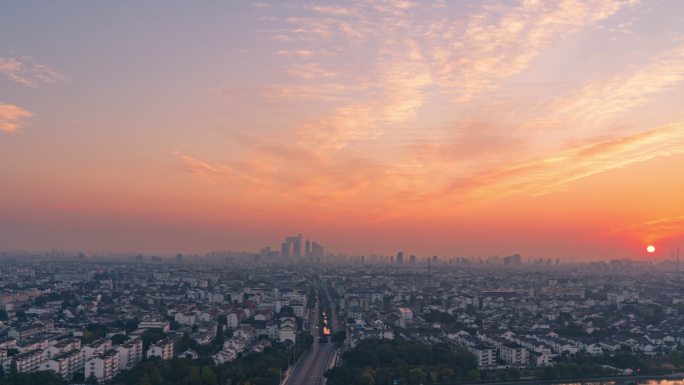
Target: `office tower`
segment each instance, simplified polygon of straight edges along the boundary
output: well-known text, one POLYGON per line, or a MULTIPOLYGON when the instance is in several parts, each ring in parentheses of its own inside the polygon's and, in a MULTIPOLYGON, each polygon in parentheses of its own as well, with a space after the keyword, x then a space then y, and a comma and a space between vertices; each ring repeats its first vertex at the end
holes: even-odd
POLYGON ((285 258, 289 258, 290 256, 290 246, 289 242, 285 241, 287 242, 282 243, 281 248, 281 257, 285 258))
POLYGON ((397 253, 396 259, 396 263, 399 265, 403 264, 403 251, 402 253, 401 251, 397 253))
POLYGON ((311 257, 311 243, 307 238, 305 245, 305 256, 307 259, 311 257))
POLYGON ((416 260, 416 256, 415 255, 411 255, 410 258, 410 264, 415 264, 416 260))

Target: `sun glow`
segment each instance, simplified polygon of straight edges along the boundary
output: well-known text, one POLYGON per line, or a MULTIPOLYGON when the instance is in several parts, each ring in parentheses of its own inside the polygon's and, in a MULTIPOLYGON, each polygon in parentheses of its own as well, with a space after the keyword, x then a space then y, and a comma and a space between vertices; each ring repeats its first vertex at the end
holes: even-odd
POLYGON ((648 245, 646 249, 648 253, 654 253, 656 249, 655 246, 651 245, 648 245))

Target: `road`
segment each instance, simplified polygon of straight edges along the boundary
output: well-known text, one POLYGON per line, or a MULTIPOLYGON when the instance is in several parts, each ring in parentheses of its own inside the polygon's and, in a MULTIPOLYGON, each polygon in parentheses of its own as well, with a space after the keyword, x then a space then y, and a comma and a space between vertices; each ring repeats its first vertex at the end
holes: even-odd
POLYGON ((329 367, 333 358, 334 350, 331 343, 320 344, 318 328, 319 320, 319 310, 318 303, 313 310, 308 322, 309 330, 313 337, 314 341, 310 349, 306 351, 292 369, 282 385, 319 385, 323 384, 324 374, 329 367))

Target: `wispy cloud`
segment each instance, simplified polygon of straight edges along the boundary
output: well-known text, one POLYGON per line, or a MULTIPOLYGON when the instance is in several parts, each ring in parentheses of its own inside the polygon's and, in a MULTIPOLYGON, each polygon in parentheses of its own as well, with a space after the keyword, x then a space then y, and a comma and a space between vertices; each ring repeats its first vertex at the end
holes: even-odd
POLYGON ((180 151, 175 150, 171 153, 176 157, 177 161, 173 165, 173 167, 181 171, 193 174, 204 178, 212 182, 218 179, 227 177, 228 175, 224 169, 220 166, 213 165, 195 158, 186 154, 181 153, 180 151))
POLYGON ((60 72, 48 66, 36 62, 33 58, 25 56, 17 58, 15 57, 4 57, 0 56, 0 73, 4 75, 7 79, 28 87, 35 87, 40 83, 53 83, 63 79, 64 77, 60 72))
POLYGON ((627 136, 602 140, 572 147, 528 161, 484 172, 457 182, 448 190, 450 194, 467 193, 473 198, 484 199, 519 193, 544 194, 554 191, 571 182, 635 163, 673 154, 684 153, 684 123, 677 123, 627 136))
POLYGON ((608 233, 620 235, 628 234, 644 242, 653 242, 677 236, 684 236, 684 215, 662 218, 661 218, 620 228, 613 229, 608 233))
POLYGON ((32 113, 15 105, 3 103, 0 102, 0 132, 13 132, 19 129, 22 125, 22 119, 30 117, 34 115, 32 113))
MULTIPOLYGON (((638 124, 616 135, 615 123, 627 123, 623 114, 682 83, 684 55, 679 47, 655 56, 643 66, 624 66, 615 75, 576 82, 564 93, 535 91, 540 99, 508 98, 497 94, 510 78, 523 74, 541 54, 573 34, 614 16, 633 2, 625 1, 524 1, 500 4, 480 3, 468 15, 454 14, 417 3, 358 0, 340 6, 314 5, 285 7, 278 26, 263 32, 272 39, 274 32, 288 37, 274 55, 287 79, 281 84, 262 86, 259 91, 267 100, 317 105, 306 112, 289 115, 271 138, 246 135, 237 158, 220 166, 208 165, 266 194, 278 192, 300 202, 315 199, 323 204, 341 203, 376 212, 400 205, 403 211, 448 205, 454 209, 512 194, 544 194, 564 188, 572 182, 621 167, 684 151, 682 123, 651 129, 638 124), (527 104, 518 110, 514 103, 527 104)), ((452 4, 440 2, 436 7, 448 7, 452 4)))
POLYGON ((608 121, 625 112, 648 101, 650 97, 671 90, 684 81, 684 46, 678 46, 657 56, 644 66, 630 69, 607 78, 589 81, 578 90, 567 96, 551 101, 544 106, 547 113, 538 119, 525 124, 525 128, 533 128, 538 130, 551 129, 572 124, 577 128, 572 133, 577 134, 581 132, 593 131, 606 125, 608 121))
POLYGON ((490 7, 470 17, 464 24, 441 20, 434 21, 428 30, 429 35, 437 43, 429 43, 432 58, 436 65, 435 70, 441 83, 453 92, 456 100, 462 102, 498 87, 500 82, 527 69, 532 61, 553 43, 586 26, 614 15, 629 3, 624 1, 614 0, 605 1, 601 0, 593 1, 563 0, 550 2, 538 1, 522 1, 519 5, 512 7, 490 7))

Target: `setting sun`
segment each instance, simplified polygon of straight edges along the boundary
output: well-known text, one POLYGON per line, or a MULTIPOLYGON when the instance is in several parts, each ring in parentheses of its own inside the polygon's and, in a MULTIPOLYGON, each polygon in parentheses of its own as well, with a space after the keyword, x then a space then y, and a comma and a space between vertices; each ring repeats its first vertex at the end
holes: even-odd
POLYGON ((655 252, 656 248, 652 245, 648 245, 646 249, 648 253, 651 253, 655 252))

